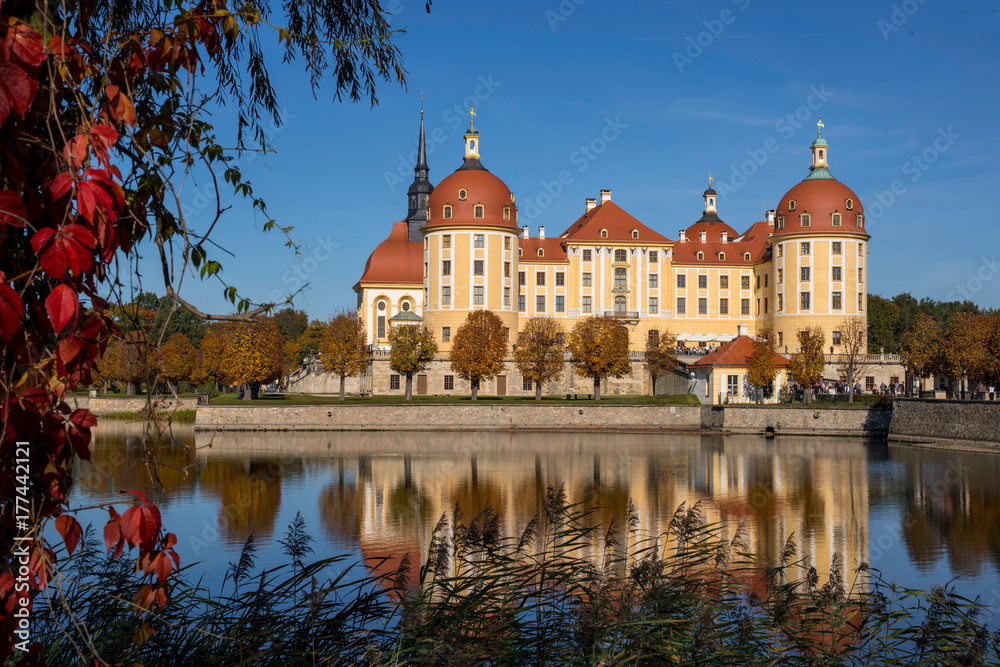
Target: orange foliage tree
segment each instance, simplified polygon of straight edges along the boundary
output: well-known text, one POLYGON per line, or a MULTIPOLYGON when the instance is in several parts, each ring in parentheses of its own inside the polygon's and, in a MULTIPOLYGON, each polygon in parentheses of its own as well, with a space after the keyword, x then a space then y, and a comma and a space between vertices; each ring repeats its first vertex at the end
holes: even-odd
POLYGON ((269 319, 260 319, 249 322, 232 323, 226 342, 223 365, 226 375, 242 385, 245 400, 254 400, 258 398, 261 384, 279 379, 283 369, 284 341, 276 325, 269 319))
POLYGON ((652 392, 654 396, 657 376, 674 372, 676 368, 676 337, 667 330, 662 332, 655 329, 650 331, 650 335, 647 342, 644 366, 651 377, 652 392))
POLYGON ((325 326, 320 348, 320 357, 327 370, 338 374, 340 381, 340 401, 345 399, 345 385, 346 377, 358 375, 367 367, 368 359, 364 325, 355 312, 340 312, 325 326))
POLYGON ((556 380, 561 376, 564 364, 563 356, 565 347, 562 326, 552 318, 542 317, 533 317, 528 319, 518 337, 514 352, 515 363, 522 376, 532 381, 535 386, 535 400, 541 400, 542 388, 543 384, 556 380))
POLYGON ((127 395, 137 395, 143 384, 151 385, 156 377, 156 349, 145 332, 141 331, 133 331, 125 334, 123 338, 115 344, 116 356, 115 373, 116 377, 125 382, 127 395))
POLYGON ((224 391, 225 383, 229 381, 226 372, 225 362, 227 345, 227 331, 217 326, 203 338, 200 351, 201 355, 201 371, 206 379, 215 383, 217 387, 221 386, 224 391))
POLYGON ((450 357, 452 370, 471 384, 471 400, 476 401, 481 381, 492 379, 504 369, 504 359, 508 350, 507 336, 501 318, 489 310, 476 310, 469 313, 466 320, 454 335, 450 357))
POLYGON ((578 322, 571 331, 567 342, 567 346, 572 355, 572 362, 578 375, 592 379, 594 388, 593 393, 594 400, 600 400, 600 384, 603 379, 609 377, 622 377, 632 372, 628 356, 629 350, 629 334, 627 329, 613 317, 600 316, 587 318, 578 322))
POLYGON ((172 335, 161 348, 161 357, 163 374, 167 378, 168 382, 177 383, 190 381, 195 367, 196 355, 196 348, 184 334, 179 332, 172 335))
POLYGON ((778 372, 775 362, 775 353, 773 339, 770 330, 764 329, 753 338, 752 350, 746 361, 747 375, 746 379, 749 384, 755 387, 755 392, 758 404, 763 402, 764 388, 772 383, 778 372))
POLYGON ((425 328, 418 327, 414 325, 393 326, 389 332, 388 340, 391 348, 390 355, 390 369, 405 376, 405 400, 409 401, 412 397, 412 374, 422 371, 434 358, 437 353, 437 345, 432 333, 425 328))
POLYGON ((822 379, 825 366, 825 356, 823 350, 825 335, 821 327, 815 326, 798 332, 799 351, 791 358, 790 374, 804 389, 806 404, 810 400, 816 384, 822 379))
POLYGON ((944 332, 936 320, 927 314, 921 313, 914 317, 910 324, 904 332, 900 347, 900 354, 903 365, 911 373, 919 378, 923 378, 945 372, 946 366, 944 358, 944 332))

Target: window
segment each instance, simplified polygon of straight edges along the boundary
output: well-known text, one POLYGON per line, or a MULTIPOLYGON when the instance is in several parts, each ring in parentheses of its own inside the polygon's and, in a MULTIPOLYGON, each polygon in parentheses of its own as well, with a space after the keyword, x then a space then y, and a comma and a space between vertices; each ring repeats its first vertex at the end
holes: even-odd
POLYGON ((536 295, 536 312, 545 312, 545 295, 536 295))
POLYGON ((504 262, 504 276, 505 278, 509 278, 511 273, 511 262, 507 261, 509 262, 504 262))
POLYGON ((483 305, 484 301, 484 290, 483 286, 474 286, 474 305, 483 305))
POLYGON ((511 248, 511 237, 509 236, 505 236, 504 239, 504 246, 505 250, 510 250, 511 248))
POLYGON ((504 331, 504 337, 506 342, 509 342, 510 338, 510 328, 505 326, 504 331))
POLYGON ((518 294, 518 312, 525 312, 526 308, 525 299, 525 294, 518 294))
POLYGON ((649 282, 649 288, 658 288, 658 274, 650 274, 648 278, 649 282))
POLYGON ((852 199, 848 198, 845 202, 847 210, 853 210, 853 205, 854 203, 852 199))
POLYGON ((755 276, 755 289, 758 290, 760 289, 760 276, 759 274, 755 276))
POLYGON ((873 392, 875 387, 875 378, 872 376, 866 376, 865 381, 866 391, 873 392))
POLYGON ((442 333, 441 338, 442 342, 450 342, 450 327, 442 327, 442 333))
POLYGON ((837 255, 842 254, 842 242, 832 242, 832 254, 837 255))
POLYGON ((741 315, 747 316, 750 315, 750 299, 746 298, 741 300, 741 315))
POLYGON ((616 267, 614 270, 614 287, 627 287, 627 280, 626 269, 623 267, 616 267))
POLYGON ((838 266, 832 266, 832 281, 842 281, 842 267, 838 266))
POLYGON ((784 229, 785 225, 785 216, 783 215, 778 215, 777 218, 776 224, 778 229, 784 229))
POLYGON ((582 275, 582 286, 587 287, 591 287, 592 275, 590 272, 584 272, 582 275))
POLYGON ((800 223, 801 227, 811 227, 811 215, 806 213, 800 214, 800 223))
POLYGON ((555 281, 556 286, 565 286, 565 272, 557 272, 555 275, 556 283, 555 281))
POLYGON ((479 276, 484 275, 484 264, 483 260, 474 260, 474 275, 479 276))
POLYGON ((729 311, 729 298, 721 298, 719 304, 719 309, 720 315, 728 315, 729 311))
POLYGON ((627 251, 623 249, 616 249, 615 252, 615 262, 627 262, 627 251))
POLYGON ((505 206, 503 209, 503 220, 505 221, 509 221, 510 219, 510 207, 505 206))
POLYGON ((467 199, 467 190, 463 189, 462 188, 459 192, 459 198, 462 202, 463 201, 467 199))
POLYGON ((442 305, 451 305, 451 286, 442 286, 442 305))
POLYGON ((860 214, 859 213, 856 217, 856 223, 857 227, 862 228, 864 228, 864 216, 860 214))
POLYGON ((832 213, 832 225, 835 227, 840 227, 841 223, 842 217, 840 213, 832 213))
POLYGON ((511 293, 510 291, 510 287, 503 287, 503 306, 511 306, 511 301, 510 297, 511 293))
POLYGON ((778 293, 780 294, 777 295, 778 301, 778 311, 783 311, 783 294, 778 293))
POLYGON ((724 262, 726 257, 724 252, 719 252, 718 255, 719 260, 724 262))
POLYGON ((555 312, 565 312, 565 297, 562 295, 557 295, 555 298, 555 312))
POLYGON ((384 315, 379 315, 377 318, 377 337, 381 339, 386 337, 386 319, 384 315))
POLYGON ((400 378, 399 374, 390 374, 389 382, 389 386, 390 390, 399 390, 400 386, 400 378))
POLYGON ((443 208, 443 219, 452 219, 452 206, 446 204, 443 208))
POLYGON ((614 298, 615 312, 622 314, 626 313, 627 304, 626 303, 626 297, 622 295, 619 295, 614 298))
POLYGON ((537 256, 542 257, 544 256, 544 250, 543 248, 539 248, 537 251, 537 256))
POLYGON ((444 260, 442 263, 442 276, 451 276, 451 260, 444 260))
POLYGON ((601 239, 602 238, 607 238, 608 234, 607 230, 606 229, 602 229, 600 232, 601 239))
POLYGON ((585 313, 591 313, 591 296, 583 296, 582 299, 582 311, 585 313))
POLYGON ((810 309, 810 292, 806 291, 800 293, 800 307, 802 310, 806 310, 810 309))
POLYGON ((768 289, 769 274, 764 274, 764 287, 768 289))
POLYGON ((858 248, 858 256, 863 258, 864 254, 863 245, 859 243, 858 248))
POLYGON ((778 270, 777 268, 777 284, 781 284, 783 280, 783 269, 779 268, 778 270))
POLYGON ((858 280, 859 284, 864 282, 863 273, 863 268, 859 268, 858 271, 858 280))
POLYGON ((443 235, 442 240, 442 247, 446 249, 451 248, 451 234, 446 234, 448 235, 443 235))
POLYGON ((684 289, 686 286, 686 276, 683 274, 679 274, 677 277, 677 289, 684 289))
POLYGON ((841 345, 841 332, 836 330, 832 332, 832 345, 841 345))
POLYGON ((863 312, 864 308, 863 302, 864 296, 864 295, 860 293, 858 295, 858 310, 863 312))
POLYGON ((788 204, 788 210, 790 211, 794 211, 796 206, 796 200, 790 200, 788 204))
POLYGON ((768 297, 764 297, 764 313, 766 314, 768 313, 769 303, 768 297))
POLYGON ((682 315, 686 313, 686 298, 677 298, 677 305, 676 310, 677 314, 682 315))
POLYGON ((524 271, 519 271, 518 274, 518 285, 523 286, 526 284, 526 275, 524 271))
POLYGON ((761 311, 761 306, 760 308, 761 303, 760 298, 756 298, 756 311, 757 315, 760 315, 761 311))
POLYGON ((778 247, 778 257, 783 257, 783 245, 779 244, 778 247))
POLYGON ((810 267, 806 266, 800 268, 800 280, 804 282, 809 282, 811 273, 810 271, 810 267))
POLYGON ((474 216, 476 219, 480 219, 484 218, 484 206, 480 205, 476 205, 474 208, 474 216))
POLYGON ((647 334, 647 344, 651 346, 657 345, 659 340, 659 331, 655 329, 650 329, 647 334))
POLYGON ((707 298, 698 298, 698 314, 703 315, 707 314, 707 298))
POLYGON ((522 391, 533 391, 533 383, 530 378, 524 377, 522 380, 522 391))
POLYGON ((778 332, 778 347, 783 346, 783 332, 778 332))
POLYGON ((652 263, 658 263, 658 251, 652 250, 650 251, 649 252, 649 262, 652 263))
POLYGON ((651 314, 658 314, 658 298, 654 297, 650 297, 649 300, 648 312, 651 314))
POLYGON ((729 289, 729 275, 720 275, 720 289, 729 289))
POLYGON ((745 290, 750 289, 750 276, 746 275, 741 276, 741 288, 745 290))
POLYGON ((536 286, 544 286, 546 283, 546 274, 543 272, 536 272, 536 286))
POLYGON ((445 375, 443 381, 443 389, 447 391, 454 390, 454 375, 445 375))
POLYGON ((703 260, 704 258, 704 253, 701 251, 699 251, 696 256, 699 261, 703 260))
POLYGON ((700 275, 697 277, 698 281, 698 289, 707 289, 707 275, 700 275))
POLYGON ((802 242, 800 245, 800 255, 810 255, 810 242, 802 242))
POLYGON ((727 396, 739 396, 739 375, 727 375, 727 396))
POLYGON ((584 249, 582 255, 583 262, 584 261, 591 261, 592 257, 592 250, 588 249, 584 249))
POLYGON ((899 384, 899 377, 897 376, 890 376, 890 384, 899 384))
POLYGON ((484 234, 474 234, 474 248, 484 248, 484 234))

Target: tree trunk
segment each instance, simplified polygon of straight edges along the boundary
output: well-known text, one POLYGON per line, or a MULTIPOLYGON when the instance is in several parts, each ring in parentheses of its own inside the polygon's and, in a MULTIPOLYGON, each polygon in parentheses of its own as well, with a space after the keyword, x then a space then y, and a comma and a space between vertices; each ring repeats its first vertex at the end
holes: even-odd
POLYGON ((479 385, 479 380, 473 380, 471 383, 471 400, 475 401, 477 400, 479 385))
POLYGON ((535 386, 535 400, 540 401, 542 397, 542 386, 540 382, 537 382, 535 386))
POLYGON ((853 383, 849 388, 849 393, 848 391, 849 399, 849 403, 853 403, 854 392, 854 388, 853 383))
POLYGON ((656 376, 655 374, 651 374, 652 390, 652 396, 656 396, 655 390, 656 380, 656 376))
POLYGON ((406 401, 410 401, 412 397, 412 373, 406 373, 405 398, 406 401))
POLYGON ((600 400, 600 390, 601 378, 594 376, 594 385, 593 400, 600 400))
POLYGON ((139 387, 137 382, 129 380, 130 381, 126 381, 126 395, 133 396, 138 395, 139 391, 139 387))
POLYGON ((341 375, 340 378, 340 395, 339 397, 341 401, 345 400, 345 388, 346 380, 345 376, 341 375))

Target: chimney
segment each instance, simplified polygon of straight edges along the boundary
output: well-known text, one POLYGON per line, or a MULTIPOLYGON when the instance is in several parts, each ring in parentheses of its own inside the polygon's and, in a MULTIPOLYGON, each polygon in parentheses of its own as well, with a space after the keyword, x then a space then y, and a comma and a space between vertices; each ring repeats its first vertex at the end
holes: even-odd
POLYGON ((543 226, 539 226, 538 231, 538 238, 541 240, 545 239, 545 227, 543 226))
POLYGON ((727 231, 722 231, 721 234, 721 243, 723 244, 727 244, 728 240, 728 235, 727 231))
POLYGON ((611 189, 604 189, 600 191, 600 200, 602 204, 606 202, 611 201, 611 189))
POLYGON ((594 198, 587 198, 586 201, 586 211, 589 211, 596 207, 596 199, 594 198))
POLYGON ((679 242, 681 243, 685 243, 687 242, 686 233, 683 229, 679 231, 679 242))
POLYGON ((705 243, 706 241, 707 231, 703 230, 699 232, 699 237, 700 243, 705 243))
POLYGON ((524 227, 523 225, 523 231, 522 238, 526 239, 530 238, 529 233, 529 226, 525 225, 524 227))
POLYGON ((768 224, 768 226, 773 228, 775 224, 775 210, 768 210, 765 214, 765 220, 768 224))

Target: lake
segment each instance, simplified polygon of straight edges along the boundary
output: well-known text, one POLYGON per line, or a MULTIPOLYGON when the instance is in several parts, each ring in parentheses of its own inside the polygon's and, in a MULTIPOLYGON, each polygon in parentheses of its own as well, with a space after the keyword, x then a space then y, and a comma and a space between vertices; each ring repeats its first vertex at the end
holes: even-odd
MULTIPOLYGON (((277 543, 297 512, 303 516, 318 558, 347 553, 352 559, 410 556, 415 563, 425 558, 432 530, 442 515, 458 506, 467 521, 489 504, 500 516, 504 534, 519 534, 539 509, 549 486, 564 486, 568 500, 591 510, 594 522, 623 521, 630 499, 635 505, 644 535, 663 533, 680 503, 699 503, 706 521, 722 523, 729 534, 743 521, 750 549, 767 565, 775 565, 787 538, 793 534, 800 554, 826 578, 834 552, 843 556, 845 578, 853 582, 855 566, 864 561, 900 585, 924 588, 954 580, 959 592, 1000 609, 1000 456, 931 450, 862 439, 664 434, 477 432, 327 432, 203 433, 186 424, 173 427, 173 441, 144 438, 142 425, 104 420, 95 431, 91 465, 81 464, 70 502, 74 508, 119 500, 118 490, 138 489, 157 501, 167 529, 177 534, 179 557, 215 587, 251 531, 259 541, 259 565, 271 566, 285 562, 277 543), (157 485, 143 450, 155 451, 161 461, 157 485)), ((79 518, 100 528, 108 515, 102 510, 86 510, 79 518)))

